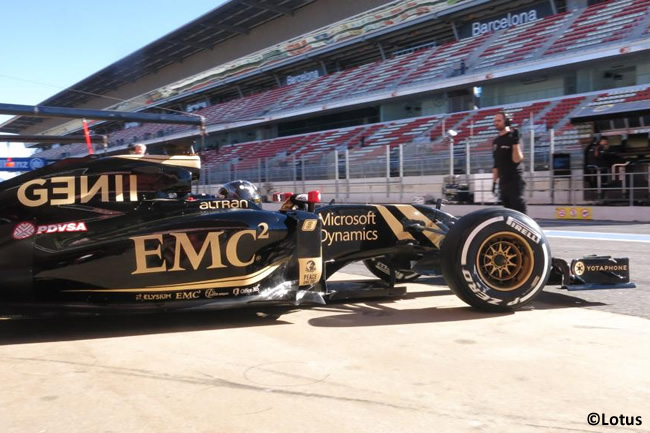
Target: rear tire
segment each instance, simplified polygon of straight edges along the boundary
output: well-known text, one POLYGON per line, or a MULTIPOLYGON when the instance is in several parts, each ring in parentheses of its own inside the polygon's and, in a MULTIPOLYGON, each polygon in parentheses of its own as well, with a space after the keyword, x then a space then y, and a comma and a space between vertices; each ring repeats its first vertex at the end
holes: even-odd
POLYGON ((458 297, 471 306, 488 311, 512 311, 530 303, 542 290, 550 275, 551 261, 550 246, 541 229, 532 219, 521 213, 507 209, 496 209, 492 208, 473 212, 461 218, 452 226, 441 247, 442 272, 447 284, 458 297))

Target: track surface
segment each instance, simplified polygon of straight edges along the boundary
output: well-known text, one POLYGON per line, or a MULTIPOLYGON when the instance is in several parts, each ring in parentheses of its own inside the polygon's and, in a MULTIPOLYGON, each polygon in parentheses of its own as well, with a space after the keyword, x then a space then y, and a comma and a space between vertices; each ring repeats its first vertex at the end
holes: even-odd
MULTIPOLYGON (((650 265, 650 243, 643 241, 574 239, 561 237, 549 239, 555 256, 569 258, 590 254, 628 256, 637 289, 571 293, 549 288, 528 309, 512 314, 486 314, 467 307, 451 293, 440 278, 424 278, 421 284, 409 284, 409 293, 402 298, 342 303, 305 309, 261 312, 254 310, 146 315, 0 320, 0 430, 4 433, 43 432, 54 433, 85 432, 312 432, 317 433, 402 432, 579 432, 650 432, 650 348, 650 265), (641 426, 592 426, 587 422, 590 413, 641 418, 641 426)), ((611 224, 569 225, 549 222, 541 225, 563 237, 569 232, 643 235, 650 233, 648 225, 611 224)), ((352 265, 338 278, 353 279, 368 275, 363 265, 352 265)))
MULTIPOLYGON (((537 305, 572 305, 621 314, 650 318, 650 224, 617 223, 613 222, 577 222, 573 223, 550 221, 538 221, 547 235, 551 246, 552 256, 568 260, 579 258, 585 255, 599 255, 617 257, 628 257, 630 261, 631 279, 638 287, 631 289, 580 291, 568 291, 548 286, 533 304, 533 308, 537 305)), ((363 264, 357 263, 344 268, 344 272, 371 277, 363 264)), ((444 288, 444 281, 440 278, 429 278, 423 277, 419 282, 431 284, 444 288)))

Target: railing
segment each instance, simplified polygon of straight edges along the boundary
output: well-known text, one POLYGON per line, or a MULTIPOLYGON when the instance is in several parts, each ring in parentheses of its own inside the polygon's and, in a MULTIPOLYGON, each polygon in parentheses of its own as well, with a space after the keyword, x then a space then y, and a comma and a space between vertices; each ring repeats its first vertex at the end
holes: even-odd
MULTIPOLYGON (((438 152, 437 156, 428 151, 415 151, 412 145, 406 158, 401 146, 391 149, 386 145, 383 149, 375 148, 341 152, 333 151, 317 158, 312 157, 270 158, 248 161, 244 164, 232 163, 217 167, 203 168, 201 176, 201 187, 204 192, 211 192, 225 182, 236 179, 246 179, 258 184, 266 194, 275 187, 290 188, 300 190, 314 186, 344 201, 367 201, 366 192, 397 201, 409 201, 415 196, 441 197, 446 177, 452 174, 461 176, 474 194, 474 201, 479 203, 496 201, 491 192, 493 156, 488 150, 470 153, 469 170, 470 176, 466 176, 467 164, 464 154, 455 151, 453 161, 448 152, 438 152), (450 159, 454 166, 453 171, 450 166, 450 159)), ((535 170, 526 167, 524 175, 527 185, 527 200, 533 204, 577 204, 581 203, 627 205, 646 205, 650 203, 650 161, 615 165, 605 168, 590 166, 583 168, 569 168, 566 175, 553 175, 549 168, 552 164, 549 147, 540 147, 535 150, 535 170)), ((573 158, 573 166, 582 167, 581 158, 573 158)), ((526 161, 532 160, 527 152, 526 161)))
MULTIPOLYGON (((217 167, 213 166, 204 171, 210 172, 210 179, 222 182, 238 178, 244 178, 254 181, 273 181, 277 182, 295 180, 335 179, 335 163, 339 168, 339 178, 345 178, 347 172, 351 178, 367 178, 384 177, 388 171, 390 177, 400 177, 400 165, 403 176, 446 175, 450 170, 450 156, 447 150, 432 150, 428 144, 419 151, 414 151, 412 146, 408 155, 399 156, 399 148, 395 148, 387 154, 385 149, 374 148, 375 155, 370 158, 364 157, 364 150, 337 152, 336 157, 334 151, 326 154, 317 159, 281 158, 249 159, 243 162, 231 162, 217 167)), ((470 154, 470 173, 492 172, 493 160, 492 151, 482 150, 470 154)), ((535 171, 548 170, 550 162, 548 145, 537 148, 534 153, 535 171)), ((453 160, 454 172, 465 174, 467 163, 463 143, 455 147, 453 160)), ((526 162, 531 160, 529 151, 525 151, 525 167, 529 171, 526 162)), ((574 160, 579 164, 581 155, 576 154, 574 160)))

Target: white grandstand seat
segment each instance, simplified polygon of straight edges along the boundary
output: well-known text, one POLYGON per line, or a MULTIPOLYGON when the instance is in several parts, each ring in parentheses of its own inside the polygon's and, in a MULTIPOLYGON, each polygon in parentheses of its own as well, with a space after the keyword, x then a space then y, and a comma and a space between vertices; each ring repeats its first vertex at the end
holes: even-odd
POLYGON ((384 61, 376 62, 376 66, 359 84, 351 94, 357 94, 370 92, 380 90, 395 85, 401 77, 410 71, 417 63, 430 55, 430 48, 398 56, 384 61))
POLYGON ((374 64, 367 64, 333 74, 332 80, 330 85, 315 94, 310 101, 312 103, 319 103, 339 98, 348 96, 349 94, 372 68, 373 68, 374 64))
POLYGON ((313 80, 289 86, 283 87, 284 91, 279 100, 272 106, 271 111, 276 111, 294 108, 302 106, 308 103, 314 96, 328 87, 335 78, 331 75, 326 75, 313 80))
MULTIPOLYGON (((460 62, 467 59, 476 47, 489 37, 488 33, 480 36, 449 43, 430 50, 430 56, 402 81, 401 85, 405 85, 425 80, 429 80, 442 77, 446 77, 459 68, 460 62)), ((469 67, 472 65, 465 65, 469 67)))
MULTIPOLYGON (((491 35, 485 34, 432 48, 423 49, 370 64, 363 65, 325 76, 309 82, 286 86, 207 107, 196 112, 206 117, 208 124, 248 119, 309 104, 325 104, 329 101, 379 90, 398 85, 403 86, 452 75, 462 60, 468 61, 477 48, 491 35)), ((528 59, 538 55, 541 48, 547 46, 553 37, 557 38, 545 51, 543 55, 552 55, 624 39, 634 30, 639 34, 643 30, 638 26, 650 9, 650 0, 611 0, 591 6, 578 12, 559 14, 503 31, 473 64, 466 64, 467 68, 490 68, 528 59), (557 31, 579 12, 578 18, 558 37, 557 31)), ((308 134, 291 140, 270 143, 268 147, 243 146, 239 151, 233 151, 231 159, 248 155, 251 148, 265 157, 277 156, 278 150, 292 154, 313 156, 340 147, 354 148, 359 146, 361 136, 365 137, 364 147, 386 144, 393 146, 411 141, 423 131, 427 131, 434 142, 439 143, 441 125, 431 118, 421 125, 416 120, 394 122, 380 126, 367 126, 350 129, 344 133, 308 134), (284 149, 276 148, 276 143, 284 143, 284 149)), ((134 141, 185 130, 192 127, 168 125, 145 125, 112 133, 109 138, 110 144, 128 144, 134 141)), ((584 101, 585 97, 576 97, 529 109, 536 115, 545 109, 551 107, 540 120, 552 127, 571 129, 567 124, 567 115, 584 101)), ((639 91, 625 90, 621 93, 613 91, 599 96, 592 104, 597 104, 648 99, 648 89, 639 87, 639 91)), ((480 137, 488 128, 488 114, 484 113, 469 117, 465 114, 447 117, 447 128, 451 128, 454 122, 462 122, 460 129, 467 129, 467 125, 473 118, 477 127, 475 137, 480 137)), ((478 138, 471 145, 483 146, 478 138)), ((521 109, 526 116, 531 111, 521 109)), ((649 25, 644 34, 650 34, 649 25)), ((219 160, 227 154, 220 153, 219 160)))
POLYGON ((650 0, 611 0, 586 8, 583 12, 563 34, 549 48, 545 54, 549 55, 625 39, 631 31, 644 17, 650 4, 650 0))
MULTIPOLYGON (((235 145, 222 148, 220 152, 209 151, 205 153, 206 166, 228 163, 234 166, 236 170, 256 170, 262 159, 282 158, 287 164, 294 158, 308 162, 342 149, 351 148, 350 161, 357 168, 360 163, 382 161, 388 144, 393 152, 401 143, 407 146, 418 137, 428 137, 434 146, 427 147, 428 152, 448 152, 448 142, 442 138, 442 124, 440 116, 426 116, 396 121, 320 132, 235 145), (363 146, 361 146, 361 137, 365 137, 363 146)), ((579 151, 581 139, 588 139, 569 123, 570 114, 588 99, 584 96, 574 96, 551 101, 541 101, 503 107, 494 107, 468 112, 455 113, 445 118, 445 129, 456 129, 459 133, 454 142, 461 150, 468 139, 474 152, 490 151, 495 132, 492 126, 493 117, 496 112, 504 110, 511 115, 515 127, 525 127, 532 113, 536 125, 545 125, 556 130, 556 146, 557 150, 579 151), (473 122, 473 137, 470 126, 473 122)), ((633 89, 626 89, 599 94, 594 98, 601 103, 611 102, 615 97, 617 101, 627 101, 650 98, 650 86, 640 86, 633 89)))
POLYGON ((489 67, 528 59, 533 57, 535 50, 541 47, 546 41, 555 36, 558 28, 562 27, 571 15, 570 13, 562 13, 522 25, 512 27, 499 36, 494 43, 481 54, 478 61, 477 68, 489 67))
POLYGON ((650 99, 650 87, 647 85, 634 88, 628 88, 610 91, 599 95, 595 100, 588 104, 590 106, 637 101, 650 99))

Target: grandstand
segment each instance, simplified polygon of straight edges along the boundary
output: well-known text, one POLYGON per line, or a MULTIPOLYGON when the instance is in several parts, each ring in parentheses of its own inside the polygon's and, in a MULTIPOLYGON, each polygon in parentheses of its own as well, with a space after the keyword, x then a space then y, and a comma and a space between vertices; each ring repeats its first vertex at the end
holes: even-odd
MULTIPOLYGON (((266 45, 256 40, 258 51, 246 52, 233 48, 229 59, 210 69, 193 68, 178 80, 178 65, 170 64, 170 81, 152 91, 148 74, 137 78, 130 94, 123 94, 124 102, 103 108, 151 111, 169 110, 189 111, 205 117, 209 134, 203 152, 204 167, 213 182, 224 182, 235 176, 262 181, 279 181, 294 177, 328 179, 340 174, 333 162, 337 159, 353 166, 349 176, 380 176, 399 159, 405 173, 444 174, 449 163, 447 128, 459 131, 454 140, 459 161, 469 147, 472 157, 471 172, 489 171, 493 115, 502 109, 510 113, 524 136, 527 152, 535 146, 535 170, 549 170, 551 140, 555 151, 570 153, 577 167, 581 166, 583 149, 597 131, 574 126, 570 119, 584 108, 650 100, 650 0, 562 1, 434 1, 420 0, 370 1, 366 4, 336 1, 340 21, 323 22, 319 2, 285 0, 263 20, 247 24, 269 37, 266 45), (280 28, 293 25, 306 30, 282 41, 280 28)), ((105 121, 92 124, 95 132, 109 134, 109 149, 116 152, 135 142, 145 142, 152 153, 170 143, 199 142, 196 129, 174 125, 127 125, 105 121)), ((80 126, 73 122, 44 122, 25 116, 13 119, 0 126, 2 132, 45 133, 76 133, 80 126)), ((198 26, 225 19, 240 0, 232 1, 151 45, 157 48, 197 36, 198 26)), ((41 149, 40 155, 49 159, 82 155, 86 148, 80 144, 41 149)), ((45 101, 82 107, 73 88, 45 101)), ((206 49, 188 55, 198 63, 212 55, 206 49)), ((103 71, 81 83, 100 87, 103 71)), ((637 126, 650 132, 650 119, 641 115, 637 126)), ((228 35, 244 43, 254 32, 228 35)), ((101 97, 89 103, 101 104, 101 97)), ((119 66, 130 63, 127 57, 119 66)))

